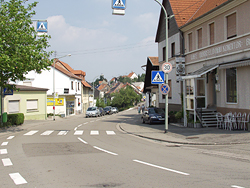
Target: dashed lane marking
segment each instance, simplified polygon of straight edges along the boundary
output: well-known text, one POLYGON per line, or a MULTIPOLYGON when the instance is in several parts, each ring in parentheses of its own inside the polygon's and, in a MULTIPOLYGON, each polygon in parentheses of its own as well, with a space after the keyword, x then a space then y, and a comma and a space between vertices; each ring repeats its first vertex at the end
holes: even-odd
POLYGON ((12 179, 16 185, 25 184, 28 182, 18 173, 12 173, 10 174, 9 174, 12 179))

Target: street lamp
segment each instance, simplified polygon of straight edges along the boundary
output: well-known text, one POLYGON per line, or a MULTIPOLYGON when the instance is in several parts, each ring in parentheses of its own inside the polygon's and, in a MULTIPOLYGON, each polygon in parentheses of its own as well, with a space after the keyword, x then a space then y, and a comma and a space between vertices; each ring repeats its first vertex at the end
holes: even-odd
MULTIPOLYGON (((170 15, 172 16, 168 17, 167 12, 164 6, 157 0, 155 0, 161 7, 163 10, 165 14, 166 28, 166 44, 165 53, 166 63, 168 59, 168 19, 172 18, 175 15, 170 15)), ((168 93, 165 98, 165 133, 167 133, 168 129, 168 93)), ((165 73, 165 84, 168 84, 168 73, 165 73)))
POLYGON ((55 67, 56 59, 59 60, 59 59, 64 57, 71 56, 71 54, 68 54, 61 57, 57 58, 55 58, 53 60, 53 68, 54 66, 53 71, 53 119, 55 122, 55 67))
MULTIPOLYGON (((94 85, 95 79, 99 77, 99 75, 97 76, 93 79, 93 108, 94 106, 94 85)), ((104 76, 102 73, 100 76, 104 76)))

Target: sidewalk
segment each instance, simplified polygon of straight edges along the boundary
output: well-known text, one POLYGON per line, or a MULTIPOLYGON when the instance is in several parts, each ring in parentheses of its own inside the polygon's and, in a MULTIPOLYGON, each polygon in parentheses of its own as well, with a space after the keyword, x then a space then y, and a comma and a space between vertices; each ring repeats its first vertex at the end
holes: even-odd
POLYGON ((215 127, 201 128, 191 128, 185 127, 181 124, 175 123, 170 123, 168 127, 168 132, 164 134, 165 128, 165 124, 155 124, 151 125, 147 124, 142 124, 140 117, 141 117, 141 114, 136 114, 136 110, 131 110, 133 118, 131 120, 124 122, 120 124, 120 128, 124 131, 128 133, 142 137, 165 142, 179 144, 203 145, 221 145, 244 144, 250 144, 250 132, 241 130, 230 131, 228 130, 219 129, 215 127))

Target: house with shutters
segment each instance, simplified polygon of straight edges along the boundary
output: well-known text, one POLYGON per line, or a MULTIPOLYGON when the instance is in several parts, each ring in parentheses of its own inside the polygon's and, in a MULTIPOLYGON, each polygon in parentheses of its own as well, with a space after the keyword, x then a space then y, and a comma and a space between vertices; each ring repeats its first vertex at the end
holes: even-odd
MULTIPOLYGON (((182 76, 184 96, 184 112, 192 113, 195 122, 197 118, 201 119, 203 126, 214 126, 215 122, 208 120, 204 117, 204 112, 209 110, 211 114, 218 112, 225 114, 229 112, 236 113, 250 113, 250 100, 248 96, 250 92, 250 84, 245 80, 249 80, 250 68, 250 29, 249 25, 250 19, 248 12, 250 5, 250 1, 244 0, 213 0, 205 1, 203 0, 201 5, 197 9, 180 28, 185 41, 185 65, 186 75, 182 76)), ((188 123, 185 117, 185 125, 188 123)))

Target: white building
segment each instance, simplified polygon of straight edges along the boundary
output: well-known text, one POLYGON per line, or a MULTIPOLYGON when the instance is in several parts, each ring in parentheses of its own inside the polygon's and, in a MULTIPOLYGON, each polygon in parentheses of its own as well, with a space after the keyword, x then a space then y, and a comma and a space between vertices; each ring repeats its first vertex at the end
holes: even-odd
POLYGON ((81 101, 81 89, 82 91, 81 83, 82 79, 69 71, 63 62, 56 60, 55 71, 53 71, 53 67, 49 70, 43 70, 40 75, 34 71, 29 72, 26 76, 26 81, 21 81, 15 82, 19 85, 23 85, 44 88, 48 88, 47 95, 47 113, 53 113, 53 72, 55 72, 55 91, 56 95, 55 104, 55 114, 59 114, 63 116, 67 116, 82 113, 81 101))

